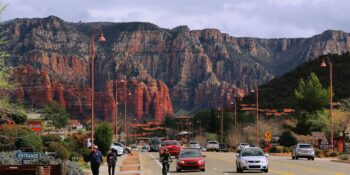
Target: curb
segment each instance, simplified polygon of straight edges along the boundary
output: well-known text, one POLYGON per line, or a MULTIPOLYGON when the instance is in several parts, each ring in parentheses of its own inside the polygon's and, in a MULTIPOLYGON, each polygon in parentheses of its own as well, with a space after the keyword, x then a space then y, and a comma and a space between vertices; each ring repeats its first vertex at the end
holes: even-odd
POLYGON ((133 151, 133 152, 129 154, 125 160, 123 161, 122 165, 117 173, 117 175, 142 175, 143 173, 141 165, 140 156, 137 151, 133 151))

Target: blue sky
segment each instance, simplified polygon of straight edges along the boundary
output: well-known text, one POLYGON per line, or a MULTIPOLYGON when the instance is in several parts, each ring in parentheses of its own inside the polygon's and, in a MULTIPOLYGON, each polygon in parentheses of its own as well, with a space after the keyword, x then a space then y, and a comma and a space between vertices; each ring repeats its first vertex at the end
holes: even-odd
POLYGON ((125 0, 17 0, 1 0, 0 2, 9 5, 7 10, 1 20, 7 20, 15 18, 20 18, 45 17, 51 15, 57 16, 67 21, 76 22, 80 21, 85 22, 97 21, 124 22, 140 21, 153 23, 165 28, 171 28, 181 25, 187 25, 192 29, 215 28, 234 36, 244 36, 268 38, 293 37, 309 37, 328 29, 342 30, 350 33, 350 0, 125 0))

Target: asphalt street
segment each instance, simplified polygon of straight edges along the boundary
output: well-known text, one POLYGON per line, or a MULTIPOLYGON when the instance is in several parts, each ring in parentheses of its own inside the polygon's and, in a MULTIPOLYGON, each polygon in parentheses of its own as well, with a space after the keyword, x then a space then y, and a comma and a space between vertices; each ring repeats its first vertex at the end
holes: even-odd
MULTIPOLYGON (((328 159, 319 159, 317 158, 313 161, 305 159, 293 160, 289 157, 269 156, 269 173, 263 173, 263 174, 280 175, 350 175, 350 165, 348 164, 338 163, 332 162, 328 159)), ((191 171, 185 172, 176 172, 176 159, 174 159, 170 166, 170 170, 169 174, 172 175, 177 174, 196 175, 199 174, 216 175, 243 174, 262 174, 261 172, 251 171, 250 172, 246 171, 243 173, 237 173, 235 163, 235 153, 225 153, 207 152, 203 152, 206 156, 206 172, 195 172, 191 171)), ((144 175, 161 175, 161 165, 158 159, 158 153, 153 153, 145 152, 141 154, 141 161, 144 171, 144 175)))

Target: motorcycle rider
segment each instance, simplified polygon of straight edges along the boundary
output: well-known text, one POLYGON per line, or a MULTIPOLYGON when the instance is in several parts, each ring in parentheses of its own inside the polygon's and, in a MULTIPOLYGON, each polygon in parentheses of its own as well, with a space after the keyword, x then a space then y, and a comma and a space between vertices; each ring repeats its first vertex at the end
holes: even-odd
POLYGON ((172 162, 172 159, 170 154, 168 150, 169 149, 164 148, 162 151, 162 152, 160 156, 160 162, 162 162, 162 168, 163 166, 162 171, 163 175, 166 175, 168 173, 170 166, 169 162, 172 162))

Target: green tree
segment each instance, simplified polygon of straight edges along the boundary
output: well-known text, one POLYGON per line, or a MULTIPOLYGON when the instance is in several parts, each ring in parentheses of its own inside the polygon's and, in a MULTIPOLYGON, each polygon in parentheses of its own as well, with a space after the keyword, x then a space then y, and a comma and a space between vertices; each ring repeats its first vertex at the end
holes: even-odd
POLYGON ((214 133, 209 133, 206 135, 207 141, 214 140, 218 140, 218 135, 214 133))
POLYGON ((69 115, 65 109, 59 103, 55 101, 51 102, 45 106, 44 111, 41 117, 45 120, 51 121, 53 126, 57 128, 62 128, 68 125, 70 116, 69 115))
POLYGON ((42 151, 42 143, 41 138, 28 128, 23 126, 11 125, 2 125, 0 128, 1 137, 0 138, 0 150, 3 151, 11 151, 17 149, 29 148, 34 150, 37 151, 42 151))
POLYGON ((310 113, 306 113, 303 118, 298 121, 296 128, 295 128, 297 133, 306 135, 311 133, 312 132, 316 131, 321 132, 328 132, 329 126, 329 111, 315 111, 317 112, 310 113))
POLYGON ((298 143, 296 138, 294 137, 290 131, 285 131, 285 133, 284 131, 280 137, 279 142, 282 146, 290 147, 296 145, 298 143))
POLYGON ((105 122, 103 122, 96 128, 95 135, 94 134, 95 143, 99 148, 103 155, 106 155, 112 143, 113 134, 113 130, 111 125, 109 123, 105 122))
POLYGON ((69 150, 64 147, 61 143, 55 142, 50 142, 48 148, 51 151, 55 151, 56 153, 57 158, 59 158, 63 160, 67 160, 70 156, 70 154, 69 150))
POLYGON ((329 105, 329 98, 330 94, 328 89, 323 88, 316 74, 315 73, 311 73, 306 82, 302 79, 301 78, 299 85, 295 90, 295 94, 296 102, 299 108, 299 109, 303 110, 307 112, 312 112, 320 110, 328 105, 329 105))
POLYGON ((176 123, 175 118, 169 115, 166 115, 163 123, 164 126, 172 129, 176 129, 176 123))

